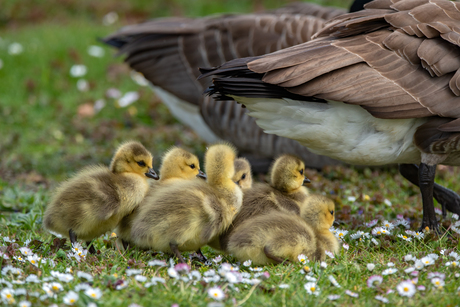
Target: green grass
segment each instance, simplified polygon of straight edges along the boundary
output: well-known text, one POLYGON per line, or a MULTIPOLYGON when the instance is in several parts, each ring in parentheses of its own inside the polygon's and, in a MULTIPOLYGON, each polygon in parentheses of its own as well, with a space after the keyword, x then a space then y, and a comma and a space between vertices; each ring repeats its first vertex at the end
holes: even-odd
MULTIPOLYGON (((59 1, 7 1, 2 2, 0 17, 0 58, 3 63, 0 74, 0 251, 11 257, 1 260, 2 269, 10 265, 23 271, 20 275, 2 274, 0 280, 9 282, 20 281, 12 285, 14 289, 26 288, 27 296, 14 295, 15 302, 28 299, 35 306, 55 304, 63 305, 63 297, 84 280, 76 276, 78 271, 91 273, 95 278, 90 287, 102 289, 102 297, 96 301, 99 306, 127 306, 132 303, 144 306, 158 305, 205 306, 214 302, 206 292, 214 285, 220 286, 227 296, 221 303, 228 306, 240 305, 249 306, 348 305, 367 306, 381 304, 374 297, 381 294, 389 299, 391 305, 458 305, 459 269, 444 266, 451 258, 440 254, 440 250, 459 250, 458 234, 452 233, 437 239, 428 234, 423 241, 406 242, 396 235, 405 233, 402 227, 388 236, 376 238, 380 244, 354 240, 349 236, 360 230, 367 232, 372 230, 362 225, 374 219, 394 221, 399 213, 408 219, 412 230, 418 229, 421 218, 421 203, 418 190, 399 176, 394 168, 377 170, 336 167, 325 168, 322 172, 308 171, 307 175, 312 181, 310 187, 313 192, 326 194, 337 203, 336 227, 350 231, 343 240, 351 246, 332 259, 327 259, 327 268, 321 268, 318 263, 309 263, 312 273, 318 280, 319 296, 308 295, 304 287, 306 280, 300 264, 263 267, 271 276, 256 286, 240 283, 231 286, 223 277, 216 283, 182 281, 169 277, 167 268, 149 267, 148 262, 153 259, 169 260, 168 256, 135 250, 122 254, 114 246, 115 239, 105 236, 94 242, 101 253, 81 262, 69 259, 70 245, 53 237, 42 229, 41 220, 53 189, 59 182, 85 165, 99 163, 108 164, 114 149, 119 143, 131 139, 139 140, 154 153, 157 169, 160 155, 171 145, 179 145, 201 156, 206 146, 193 132, 176 121, 149 88, 141 87, 132 81, 122 59, 113 57, 113 51, 99 44, 96 39, 114 31, 121 26, 148 18, 178 14, 196 16, 220 12, 249 12, 257 9, 278 7, 282 1, 154 1, 59 1), (404 298, 396 293, 386 294, 402 281, 413 277, 402 271, 414 263, 404 261, 404 256, 409 253, 419 258, 434 252, 441 257, 434 264, 420 271, 417 285, 426 285, 426 291, 419 291, 411 298, 404 298), (43 286, 51 276, 52 271, 65 272, 69 268, 74 279, 68 283, 60 282, 64 288, 54 297, 34 297, 34 291, 40 296, 46 295, 43 286), (125 109, 117 107, 116 101, 104 95, 109 88, 117 88, 122 92, 139 91, 140 99, 125 109), (43 263, 36 267, 28 261, 21 262, 13 258, 22 255, 18 248, 25 246, 27 241, 34 254, 54 260, 55 268, 43 263), (85 78, 90 84, 89 92, 81 92, 75 87, 78 79, 70 76, 69 71, 73 64, 84 64, 89 68, 85 78), (149 287, 125 273, 128 268, 142 269, 142 275, 164 277, 167 283, 149 287), (366 284, 367 278, 384 270, 389 262, 394 263, 399 272, 385 277, 380 287, 369 289, 366 284), (446 286, 436 290, 428 278, 429 271, 446 273, 446 286), (82 106, 89 107, 102 97, 107 104, 101 111, 91 116, 83 116, 82 106), (101 21, 105 14, 115 10, 119 13, 120 21, 112 26, 103 26, 101 21), (100 45, 106 50, 104 58, 93 58, 86 53, 89 45, 100 45), (8 54, 8 46, 14 42, 21 43, 25 51, 15 56, 8 54), (22 283, 29 274, 39 275, 40 283, 22 283), (328 275, 333 275, 342 287, 338 288, 331 285, 328 275), (121 290, 114 289, 123 279, 129 285, 121 290), (328 301, 327 296, 333 294, 342 295, 337 301, 328 301), (345 289, 359 294, 359 298, 346 296, 345 289), (371 273, 365 266, 373 262, 377 267, 371 273), (290 284, 288 289, 278 288, 281 283, 290 284), (4 237, 15 239, 14 243, 5 241, 4 237)), ((438 169, 438 183, 459 192, 458 171, 451 168, 438 169)), ((223 262, 236 263, 236 259, 224 255, 222 262, 208 267, 195 262, 189 264, 201 274, 212 269, 217 271, 223 262)), ((92 299, 80 292, 76 306, 86 306, 92 299)), ((205 255, 214 259, 219 253, 204 247, 205 255)), ((249 273, 252 279, 257 273, 242 265, 239 271, 249 273)), ((446 230, 451 224, 451 217, 441 221, 446 230)), ((338 1, 331 2, 319 1, 323 4, 346 4, 338 1)), ((6 288, 1 284, 0 291, 6 288)))

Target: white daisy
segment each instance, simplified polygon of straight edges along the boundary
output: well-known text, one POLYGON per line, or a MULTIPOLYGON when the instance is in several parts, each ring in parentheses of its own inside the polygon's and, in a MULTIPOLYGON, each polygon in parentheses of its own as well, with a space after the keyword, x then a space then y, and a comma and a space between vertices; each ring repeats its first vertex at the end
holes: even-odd
POLYGON ((215 286, 217 287, 212 287, 208 289, 208 296, 216 300, 220 301, 224 299, 225 298, 225 294, 224 293, 221 289, 222 288, 215 286))
POLYGON ((77 271, 77 277, 79 277, 81 279, 86 279, 88 281, 93 281, 93 276, 90 274, 85 272, 79 271, 77 271))
POLYGON ((389 300, 386 298, 382 296, 378 295, 374 297, 376 298, 375 299, 383 303, 389 303, 389 300))
POLYGON ((329 295, 327 296, 328 300, 332 300, 330 301, 335 300, 336 300, 340 298, 340 295, 329 295))
POLYGON ((304 287, 306 290, 308 294, 312 294, 313 295, 318 296, 319 294, 320 289, 317 286, 315 282, 309 282, 305 284, 304 287))
POLYGON ((367 285, 369 288, 373 288, 380 285, 382 283, 383 279, 383 277, 379 275, 374 275, 370 277, 369 277, 367 281, 367 285))
POLYGON ((98 288, 88 288, 84 293, 89 297, 93 298, 94 299, 99 299, 102 295, 102 291, 98 288))
POLYGON ((154 259, 156 260, 152 260, 148 262, 148 265, 151 266, 157 266, 162 267, 166 266, 166 262, 162 260, 158 260, 154 259))
POLYGON ((70 75, 77 78, 86 75, 87 71, 87 67, 84 65, 73 65, 70 70, 70 75))
POLYGON ((341 288, 340 284, 337 281, 332 275, 329 275, 328 278, 333 285, 338 288, 341 288))
POLYGON ((66 305, 74 305, 79 298, 79 297, 77 293, 73 291, 70 291, 64 296, 63 301, 66 305))
POLYGON ((431 279, 432 284, 436 287, 438 288, 442 288, 445 284, 444 280, 438 277, 435 277, 431 279))
POLYGON ((306 263, 308 261, 308 257, 303 254, 299 254, 297 258, 298 258, 299 262, 304 263, 306 263))
POLYGON ((382 272, 382 275, 390 275, 396 273, 398 270, 394 268, 390 268, 385 270, 382 272))
POLYGON ((430 257, 424 257, 419 260, 423 263, 424 266, 428 266, 434 264, 434 259, 430 257))
POLYGON ((147 277, 142 275, 135 275, 134 278, 136 281, 143 283, 147 280, 147 277))
POLYGON ((412 282, 408 281, 404 281, 399 284, 398 284, 396 288, 400 295, 403 296, 411 297, 415 294, 416 290, 414 285, 412 282))
POLYGON ((371 263, 369 263, 367 264, 367 268, 369 271, 373 271, 375 267, 375 264, 371 263))
POLYGON ((23 301, 19 302, 18 306, 21 307, 29 307, 31 306, 31 302, 27 301, 23 301))
POLYGON ((345 293, 346 294, 352 297, 358 298, 359 296, 359 294, 351 291, 350 290, 346 290, 345 293))

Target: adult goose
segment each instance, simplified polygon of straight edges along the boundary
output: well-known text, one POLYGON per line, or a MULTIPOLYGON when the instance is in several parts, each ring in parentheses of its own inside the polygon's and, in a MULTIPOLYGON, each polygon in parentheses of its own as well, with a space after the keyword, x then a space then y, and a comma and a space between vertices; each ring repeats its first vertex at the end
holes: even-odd
MULTIPOLYGON (((320 168, 325 165, 335 164, 339 162, 330 158, 313 154, 294 140, 264 133, 256 124, 253 118, 248 116, 246 109, 235 103, 216 101, 212 98, 203 96, 202 92, 210 85, 210 78, 196 80, 199 75, 199 67, 219 65, 229 60, 241 57, 261 55, 301 43, 309 41, 312 35, 324 26, 325 20, 346 13, 344 9, 325 7, 309 3, 294 3, 269 13, 257 14, 216 16, 195 19, 185 18, 160 18, 137 25, 128 26, 104 39, 105 43, 119 48, 119 54, 127 54, 125 61, 134 69, 142 73, 153 84, 156 93, 168 107, 174 116, 193 129, 206 141, 210 143, 223 139, 236 145, 240 152, 257 156, 271 158, 286 153, 297 155, 305 161, 308 167, 320 168)), ((251 159, 251 164, 255 173, 265 169, 272 162, 259 159, 251 159)), ((360 0, 354 2, 362 5, 360 0)))
POLYGON ((437 230, 438 223, 434 211, 433 196, 449 211, 460 214, 460 198, 457 194, 434 183, 436 164, 460 165, 460 3, 443 0, 376 0, 366 5, 364 11, 343 15, 330 22, 312 41, 263 56, 251 57, 234 60, 213 69, 203 69, 204 76, 218 75, 209 91, 227 99, 231 97, 246 106, 259 125, 267 132, 299 141, 313 152, 352 164, 378 165, 399 162, 401 174, 420 187, 423 204, 423 217, 421 228, 427 227, 437 230))

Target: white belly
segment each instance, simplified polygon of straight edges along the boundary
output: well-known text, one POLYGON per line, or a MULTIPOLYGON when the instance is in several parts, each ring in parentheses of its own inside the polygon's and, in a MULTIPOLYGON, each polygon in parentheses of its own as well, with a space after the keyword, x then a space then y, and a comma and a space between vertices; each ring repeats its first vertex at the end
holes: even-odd
POLYGON ((168 92, 156 86, 152 86, 155 93, 163 102, 168 108, 172 115, 182 123, 186 125, 195 131, 205 142, 210 143, 215 143, 221 141, 207 125, 204 121, 200 113, 199 107, 197 106, 182 100, 168 92))
POLYGON ((277 99, 233 97, 237 101, 243 103, 250 111, 249 115, 255 117, 258 125, 268 133, 274 134, 296 140, 316 154, 325 155, 354 165, 381 165, 395 163, 420 163, 420 152, 413 143, 413 136, 417 127, 424 123, 427 119, 383 119, 375 118, 359 106, 332 101, 325 103, 298 101, 287 99, 277 99))

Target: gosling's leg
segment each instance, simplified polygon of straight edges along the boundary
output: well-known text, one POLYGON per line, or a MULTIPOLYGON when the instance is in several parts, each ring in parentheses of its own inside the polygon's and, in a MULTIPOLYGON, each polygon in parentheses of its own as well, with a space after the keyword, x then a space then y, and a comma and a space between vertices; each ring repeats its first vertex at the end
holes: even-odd
MULTIPOLYGON (((433 195, 434 197, 442 207, 442 211, 444 218, 446 215, 446 209, 451 212, 460 215, 460 196, 453 191, 438 184, 434 183, 433 188, 433 195)), ((412 164, 399 164, 399 170, 402 176, 418 187, 419 187, 419 176, 418 178, 419 169, 418 165, 412 164)))
POLYGON ((266 245, 264 248, 264 252, 267 258, 268 258, 274 261, 278 264, 281 264, 286 261, 287 260, 285 260, 273 255, 269 250, 269 249, 266 245))
POLYGON ((201 249, 198 249, 198 250, 190 255, 191 258, 195 258, 199 261, 203 263, 205 263, 208 259, 202 254, 201 249))
POLYGON ((122 240, 122 244, 125 250, 126 251, 129 247, 129 242, 126 241, 122 239, 121 242, 122 240))
POLYGON ((93 244, 92 245, 92 241, 86 241, 86 243, 89 253, 94 254, 96 254, 96 251, 93 244))
POLYGON ((178 248, 178 245, 174 243, 170 243, 170 248, 171 250, 174 254, 179 260, 180 263, 186 263, 180 252, 178 248))
POLYGON ((77 235, 74 233, 72 229, 70 229, 69 232, 69 237, 72 245, 73 244, 77 242, 77 235))

